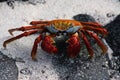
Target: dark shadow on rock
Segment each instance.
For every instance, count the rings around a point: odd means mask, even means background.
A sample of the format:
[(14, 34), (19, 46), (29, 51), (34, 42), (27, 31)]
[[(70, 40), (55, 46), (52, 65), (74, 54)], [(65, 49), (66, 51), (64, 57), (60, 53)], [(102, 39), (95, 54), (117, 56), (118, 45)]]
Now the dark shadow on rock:
[[(112, 64), (112, 68), (114, 69), (118, 69), (120, 73), (120, 15), (118, 15), (114, 20), (106, 25), (105, 26), (107, 29), (109, 33), (107, 37), (106, 36), (106, 40), (109, 45), (112, 49), (113, 51), (113, 55), (114, 57), (113, 58), (115, 62), (116, 63)], [(116, 56), (117, 59), (115, 59)]]
[(15, 63), (15, 60), (12, 59), (4, 55), (3, 54), (0, 50), (0, 80), (18, 80), (18, 69)]

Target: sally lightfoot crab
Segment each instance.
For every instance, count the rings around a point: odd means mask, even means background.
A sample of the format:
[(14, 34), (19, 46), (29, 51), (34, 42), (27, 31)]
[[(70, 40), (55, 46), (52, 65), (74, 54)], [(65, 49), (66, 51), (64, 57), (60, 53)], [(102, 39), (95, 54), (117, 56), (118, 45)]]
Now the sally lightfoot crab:
[(81, 40), (81, 38), (84, 42), (89, 53), (90, 57), (93, 57), (93, 50), (89, 42), (88, 37), (88, 36), (94, 39), (98, 45), (99, 45), (103, 52), (102, 52), (103, 54), (107, 52), (107, 48), (103, 42), (101, 40), (98, 35), (102, 35), (103, 37), (107, 35), (108, 33), (106, 29), (102, 27), (103, 26), (98, 23), (94, 22), (80, 22), (75, 20), (71, 20), (59, 19), (58, 20), (44, 21), (33, 21), (29, 24), (31, 24), (31, 26), (23, 26), (19, 28), (16, 28), (8, 30), (11, 35), (13, 35), (13, 32), (16, 31), (23, 31), (23, 33), (19, 35), (9, 39), (5, 41), (4, 41), (3, 45), (6, 49), (6, 45), (11, 42), (22, 37), (31, 35), (37, 33), (39, 33), (39, 36), (35, 39), (33, 47), (31, 52), (31, 56), (33, 60), (36, 60), (36, 53), (38, 45), (38, 43), (42, 42), (41, 43), (41, 48), (45, 51), (51, 54), (52, 53), (56, 54), (57, 52), (58, 54), (58, 49), (55, 43), (56, 43), (54, 39), (56, 36), (63, 35), (67, 37), (68, 37), (68, 41), (67, 39), (66, 42), (68, 45), (66, 49), (67, 49), (66, 51), (68, 56), (73, 58), (77, 56), (78, 56), (79, 52), (80, 52), (81, 44), (80, 45)]

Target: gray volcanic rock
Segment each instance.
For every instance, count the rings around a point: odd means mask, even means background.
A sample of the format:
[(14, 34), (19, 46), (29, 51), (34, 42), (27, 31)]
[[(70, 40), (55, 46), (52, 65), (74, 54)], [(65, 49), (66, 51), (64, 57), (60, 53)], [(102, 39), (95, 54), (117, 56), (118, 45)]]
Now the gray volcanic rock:
[(118, 15), (114, 20), (106, 25), (105, 26), (107, 29), (109, 33), (106, 39), (107, 42), (112, 49), (113, 51), (113, 57), (111, 61), (112, 63), (110, 65), (112, 69), (119, 70), (120, 73), (120, 15)]
[(73, 20), (74, 19), (78, 21), (91, 22), (95, 22), (95, 20), (92, 16), (85, 14), (80, 14), (73, 16)]
[(4, 55), (3, 54), (0, 50), (0, 80), (18, 80), (18, 70), (16, 64), (15, 65), (15, 60), (12, 59)]
[(110, 46), (113, 50), (114, 51), (114, 55), (119, 55), (120, 53), (120, 46), (119, 48), (120, 42), (120, 15), (119, 15), (115, 18), (116, 19), (104, 26), (107, 28), (107, 29), (109, 33), (107, 38), (106, 39), (106, 40)]

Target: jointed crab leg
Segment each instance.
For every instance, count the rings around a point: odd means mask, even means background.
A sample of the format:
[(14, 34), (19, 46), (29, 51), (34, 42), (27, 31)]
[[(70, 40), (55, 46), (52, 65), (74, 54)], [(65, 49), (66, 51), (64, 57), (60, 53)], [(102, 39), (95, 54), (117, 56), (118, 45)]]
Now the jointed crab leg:
[(41, 24), (45, 24), (49, 22), (50, 21), (33, 21), (29, 23), (32, 25)]
[(103, 28), (102, 25), (98, 24), (100, 23), (94, 22), (79, 22), (84, 25), (91, 26), (98, 28)]
[(106, 29), (102, 28), (97, 28), (89, 26), (84, 26), (85, 31), (86, 30), (90, 30), (93, 31), (97, 33), (99, 33), (103, 35), (103, 37), (107, 35), (108, 33)]
[(96, 34), (86, 30), (87, 33), (96, 40), (97, 43), (103, 51), (103, 54), (107, 52), (107, 48), (108, 49), (98, 37)]
[(33, 29), (37, 29), (42, 30), (44, 26), (47, 26), (44, 24), (39, 24), (35, 26), (25, 26), (18, 28), (10, 29), (8, 30), (11, 35), (13, 35), (13, 32), (16, 31), (25, 31)]
[(33, 29), (36, 27), (34, 26), (26, 26), (24, 27), (17, 28), (9, 29), (8, 31), (12, 36), (13, 34), (13, 32), (16, 31), (24, 31), (28, 30)]
[(6, 45), (11, 42), (22, 37), (30, 35), (35, 33), (39, 30), (31, 30), (33, 31), (25, 32), (19, 35), (9, 39), (5, 41), (4, 40), (3, 47), (7, 48), (6, 47)]
[(84, 31), (81, 32), (83, 40), (84, 41), (88, 51), (90, 55), (90, 59), (91, 58), (93, 57), (93, 53), (94, 53), (90, 44), (85, 34), (84, 35)]
[(42, 35), (39, 35), (35, 40), (34, 44), (32, 49), (31, 56), (33, 60), (36, 60), (36, 55), (38, 44), (41, 40), (42, 39)]

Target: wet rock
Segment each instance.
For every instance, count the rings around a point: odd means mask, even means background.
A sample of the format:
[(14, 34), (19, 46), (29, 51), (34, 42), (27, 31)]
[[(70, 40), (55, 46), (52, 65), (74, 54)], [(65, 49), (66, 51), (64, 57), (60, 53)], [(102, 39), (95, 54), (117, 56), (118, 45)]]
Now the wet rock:
[(4, 55), (3, 54), (0, 50), (0, 80), (19, 80), (17, 79), (18, 77), (18, 70), (14, 60)]

